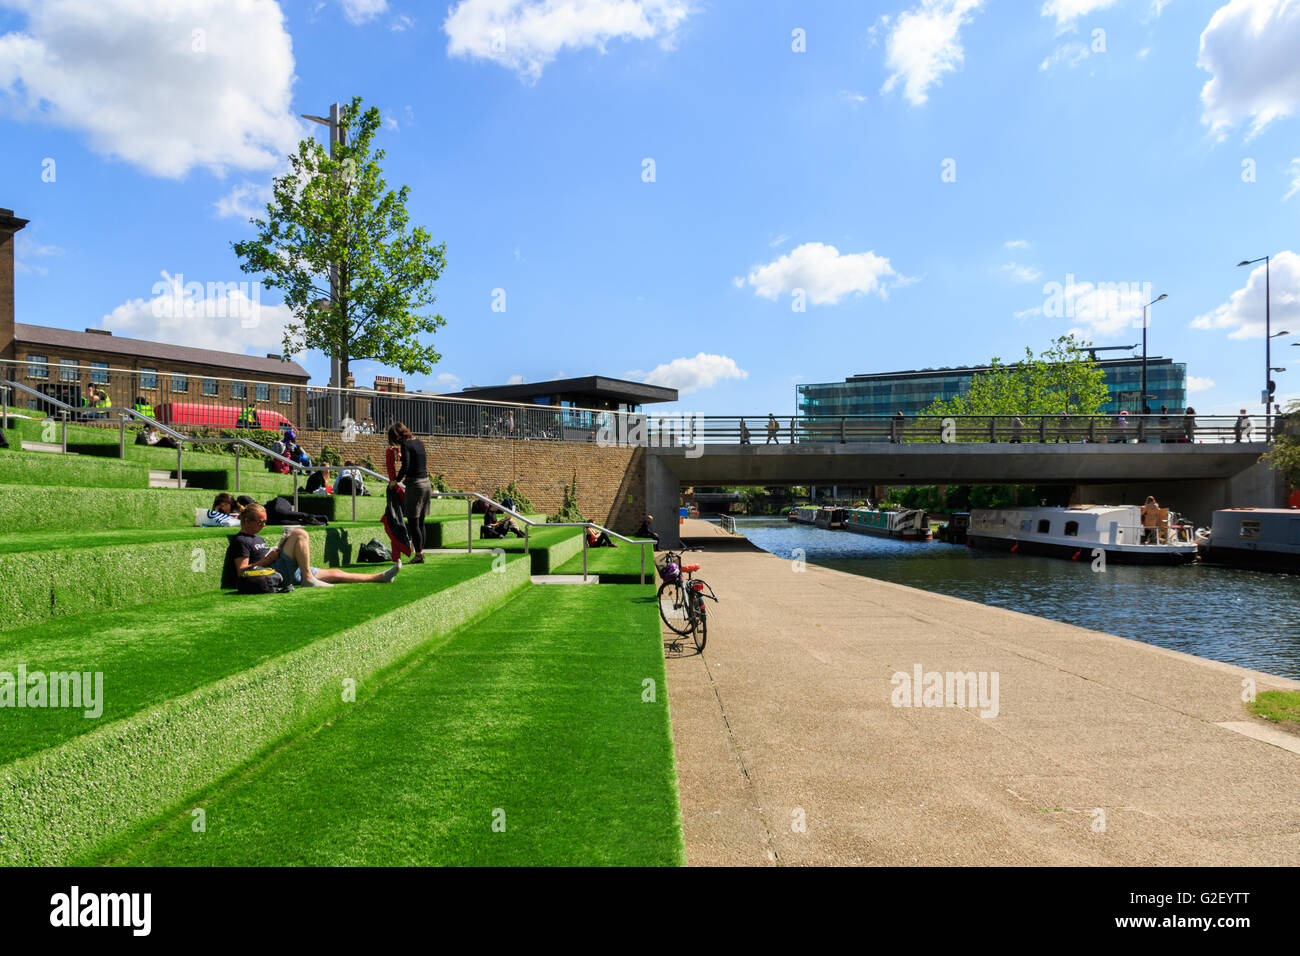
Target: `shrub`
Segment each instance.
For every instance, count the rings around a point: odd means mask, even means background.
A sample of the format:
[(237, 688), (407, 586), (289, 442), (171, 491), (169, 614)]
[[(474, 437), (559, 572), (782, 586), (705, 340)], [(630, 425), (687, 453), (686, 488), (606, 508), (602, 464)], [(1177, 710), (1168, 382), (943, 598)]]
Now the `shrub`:
[(535, 512), (532, 502), (518, 487), (513, 479), (504, 489), (499, 485), (491, 496), (496, 502), (501, 502), (506, 498), (514, 499), (514, 510), (522, 514), (531, 514)]
[(563, 502), (559, 510), (554, 514), (548, 517), (548, 523), (583, 522), (587, 520), (582, 513), (577, 500), (576, 481), (576, 473), (574, 473), (572, 485), (565, 486)]

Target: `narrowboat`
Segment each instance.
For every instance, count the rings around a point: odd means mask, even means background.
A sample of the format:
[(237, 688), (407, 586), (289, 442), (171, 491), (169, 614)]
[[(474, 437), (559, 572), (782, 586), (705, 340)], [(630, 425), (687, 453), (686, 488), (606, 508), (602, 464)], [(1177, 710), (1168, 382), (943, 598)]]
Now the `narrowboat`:
[(797, 506), (790, 509), (788, 516), (788, 521), (806, 524), (815, 524), (818, 508), (815, 506)]
[(967, 545), (967, 534), (970, 522), (970, 514), (966, 512), (953, 512), (946, 523), (940, 526), (936, 536), (939, 540), (949, 544), (962, 545)]
[(1202, 559), (1208, 563), (1270, 571), (1300, 572), (1300, 509), (1239, 508), (1214, 511), (1209, 536), (1201, 541)]
[(932, 532), (927, 513), (918, 509), (880, 510), (872, 508), (857, 508), (846, 511), (843, 527), (853, 532), (912, 541), (928, 541), (932, 539)]
[(815, 516), (814, 523), (818, 528), (827, 529), (840, 529), (843, 525), (846, 508), (828, 508), (818, 508)]
[(1182, 564), (1194, 560), (1198, 554), (1192, 528), (1167, 510), (1163, 510), (1161, 526), (1155, 530), (1155, 540), (1145, 544), (1140, 508), (1134, 505), (1114, 506), (1083, 505), (1072, 507), (1039, 507), (972, 510), (967, 543), (976, 548), (1090, 561), (1098, 549), (1104, 552), (1106, 561), (1119, 564)]

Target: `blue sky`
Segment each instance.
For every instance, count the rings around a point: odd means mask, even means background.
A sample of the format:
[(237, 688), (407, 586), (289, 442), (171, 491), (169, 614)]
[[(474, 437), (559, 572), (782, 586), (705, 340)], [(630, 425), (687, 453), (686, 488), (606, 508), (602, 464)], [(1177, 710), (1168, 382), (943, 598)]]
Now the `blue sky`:
[[(264, 353), (277, 352), (283, 311), (267, 291), (254, 329), (223, 314), (160, 318), (150, 306), (169, 281), (246, 282), (230, 249), (294, 141), (319, 130), (296, 119), (358, 94), (385, 113), (386, 181), (411, 187), (411, 217), (447, 245), (447, 269), (437, 288), (442, 360), (431, 375), (406, 375), (408, 387), (439, 389), (594, 373), (647, 379), (683, 388), (681, 410), (720, 414), (792, 412), (795, 382), (834, 381), (855, 373), (1008, 359), (1074, 328), (1102, 345), (1139, 342), (1142, 291), (1170, 296), (1150, 311), (1150, 352), (1186, 361), (1200, 412), (1257, 407), (1263, 376), (1263, 275), (1236, 262), (1272, 253), (1273, 329), (1294, 332), (1274, 344), (1280, 395), (1300, 397), (1300, 303), (1300, 123), (1300, 0), (1048, 0), (915, 0), (905, 3), (684, 0), (476, 0), (425, 5), (395, 0), (0, 0), (0, 204), (33, 221), (18, 244), (18, 321)], [(329, 375), (323, 355), (299, 357), (318, 383)], [(396, 371), (358, 362), (358, 382)]]

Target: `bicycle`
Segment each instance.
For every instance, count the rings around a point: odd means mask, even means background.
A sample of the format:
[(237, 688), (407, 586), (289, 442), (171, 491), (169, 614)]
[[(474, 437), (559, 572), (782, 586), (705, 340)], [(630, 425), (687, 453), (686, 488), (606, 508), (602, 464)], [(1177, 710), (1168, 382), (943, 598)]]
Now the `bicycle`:
[[(658, 595), (661, 617), (671, 632), (682, 637), (692, 637), (698, 652), (703, 653), (707, 640), (707, 613), (704, 598), (719, 601), (711, 587), (705, 581), (692, 577), (700, 568), (699, 564), (683, 565), (681, 560), (685, 550), (674, 552), (668, 551), (659, 572), (663, 580), (658, 590)], [(671, 649), (678, 649), (682, 642), (675, 640), (670, 642)]]

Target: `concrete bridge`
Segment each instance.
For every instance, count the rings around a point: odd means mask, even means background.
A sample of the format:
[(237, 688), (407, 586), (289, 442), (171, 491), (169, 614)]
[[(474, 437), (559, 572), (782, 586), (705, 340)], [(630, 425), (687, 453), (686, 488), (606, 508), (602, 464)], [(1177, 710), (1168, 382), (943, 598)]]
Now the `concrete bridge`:
[(1269, 446), (1261, 442), (1217, 442), (1117, 444), (1048, 442), (966, 443), (865, 441), (861, 442), (808, 442), (792, 444), (710, 444), (693, 447), (650, 447), (646, 449), (646, 496), (649, 513), (670, 518), (657, 521), (664, 544), (676, 543), (679, 490), (685, 486), (831, 484), (870, 485), (1050, 484), (1076, 486), (1084, 501), (1110, 504), (1141, 503), (1148, 494), (1199, 524), (1207, 524), (1214, 509), (1238, 506), (1281, 506), (1283, 499), (1283, 477), (1257, 461)]

